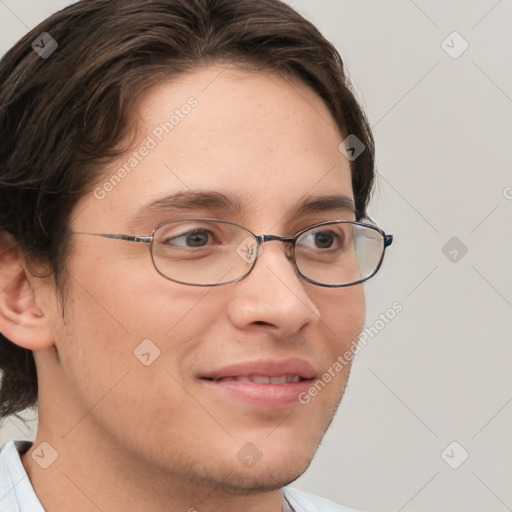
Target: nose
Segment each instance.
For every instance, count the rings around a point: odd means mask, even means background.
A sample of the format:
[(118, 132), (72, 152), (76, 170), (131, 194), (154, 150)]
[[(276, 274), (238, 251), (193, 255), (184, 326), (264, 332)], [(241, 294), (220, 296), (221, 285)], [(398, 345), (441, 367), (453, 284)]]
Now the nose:
[(266, 329), (273, 337), (281, 339), (292, 336), (302, 330), (317, 323), (320, 319), (320, 313), (308, 294), (305, 286), (310, 287), (298, 274), (293, 263), (287, 258), (285, 248), (282, 243), (272, 241), (265, 244), (250, 274), (244, 279), (235, 284), (234, 296), (228, 307), (228, 315), (232, 324), (239, 329)]

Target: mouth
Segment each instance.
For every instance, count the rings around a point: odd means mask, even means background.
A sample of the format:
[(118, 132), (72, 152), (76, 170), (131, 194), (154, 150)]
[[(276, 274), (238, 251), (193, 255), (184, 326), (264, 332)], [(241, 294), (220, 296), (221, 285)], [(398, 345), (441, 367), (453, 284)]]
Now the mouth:
[(299, 375), (289, 374), (285, 374), (287, 375), (275, 376), (272, 377), (264, 375), (237, 376), (229, 377), (223, 377), (219, 379), (210, 379), (206, 378), (205, 380), (210, 380), (216, 382), (230, 382), (234, 381), (239, 382), (253, 382), (259, 384), (272, 384), (281, 385), (299, 382), (302, 380), (310, 380), (308, 379), (302, 379)]
[(243, 402), (268, 409), (287, 407), (297, 403), (299, 395), (310, 387), (314, 380), (316, 372), (312, 365), (307, 361), (299, 359), (290, 359), (281, 361), (271, 360), (263, 360), (240, 363), (209, 372), (203, 375), (199, 376), (199, 380), (218, 398), (230, 401)]

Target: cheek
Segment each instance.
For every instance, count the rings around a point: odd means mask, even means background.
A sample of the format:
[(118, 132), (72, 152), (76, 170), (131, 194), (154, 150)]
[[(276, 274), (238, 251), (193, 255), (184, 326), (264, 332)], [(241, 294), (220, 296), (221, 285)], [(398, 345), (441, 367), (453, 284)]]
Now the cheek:
[(356, 285), (351, 287), (329, 290), (333, 293), (323, 293), (316, 303), (321, 315), (320, 322), (325, 342), (324, 347), (325, 353), (323, 359), (323, 373), (311, 387), (306, 396), (302, 397), (302, 403), (313, 409), (320, 417), (331, 417), (336, 410), (344, 392), (357, 346), (358, 338), (364, 327), (366, 310), (364, 290), (362, 285)]
[(366, 311), (364, 289), (362, 285), (356, 285), (350, 287), (334, 290), (332, 294), (325, 294), (315, 302), (320, 312), (325, 337), (329, 340), (330, 348), (338, 355), (348, 349), (355, 340), (357, 340), (364, 326)]
[[(208, 319), (199, 297), (182, 298), (173, 306), (172, 297), (165, 285), (152, 290), (141, 288), (129, 295), (116, 293), (118, 283), (101, 279), (87, 281), (87, 289), (74, 280), (70, 285), (66, 300), (63, 328), (58, 336), (57, 345), (63, 378), (75, 401), (69, 408), (69, 429), (80, 421), (78, 432), (87, 427), (88, 421), (81, 421), (85, 413), (88, 420), (96, 422), (112, 433), (118, 429), (120, 423), (125, 425), (122, 435), (130, 436), (139, 429), (145, 430), (152, 418), (161, 416), (167, 418), (166, 433), (171, 432), (181, 416), (176, 411), (190, 410), (195, 405), (188, 395), (184, 394), (179, 384), (183, 379), (180, 373), (199, 338), (198, 332), (202, 330)], [(149, 352), (150, 363), (146, 367), (144, 357)], [(188, 314), (195, 319), (189, 322)]]
[[(109, 273), (109, 265), (88, 261), (84, 258), (79, 265), (71, 269), (70, 284), (66, 298), (64, 330), (59, 336), (60, 341), (58, 349), (69, 372), (69, 379), (79, 379), (87, 384), (88, 390), (100, 392), (104, 387), (131, 368), (137, 369), (145, 368), (138, 357), (143, 353), (151, 352), (151, 358), (158, 353), (157, 361), (179, 369), (195, 350), (209, 328), (222, 317), (222, 302), (208, 300), (208, 290), (176, 284), (164, 279), (149, 265), (147, 271), (129, 272), (120, 265)], [(106, 269), (101, 275), (97, 268)], [(149, 377), (150, 371), (140, 377)]]
[[(94, 284), (89, 281), (86, 288), (75, 280), (68, 290), (64, 311), (63, 326), (56, 343), (61, 369), (65, 377), (88, 406), (92, 405), (112, 384), (130, 368), (134, 338), (120, 317), (113, 315), (102, 295), (95, 295)], [(102, 303), (94, 297), (101, 297)]]
[[(154, 268), (148, 247), (118, 246), (119, 242), (112, 241), (106, 246), (104, 240), (100, 240), (103, 255), (94, 257), (82, 253), (70, 270), (72, 290), (68, 297), (69, 307), (73, 309), (73, 319), (84, 329), (100, 339), (106, 334), (114, 337), (109, 343), (109, 347), (119, 339), (129, 338), (134, 342), (153, 337), (162, 338), (172, 329), (181, 327), (185, 318), (201, 300), (203, 294), (200, 290), (173, 283), (160, 276)], [(130, 257), (119, 255), (130, 250), (141, 249)], [(99, 249), (94, 247), (96, 254)]]

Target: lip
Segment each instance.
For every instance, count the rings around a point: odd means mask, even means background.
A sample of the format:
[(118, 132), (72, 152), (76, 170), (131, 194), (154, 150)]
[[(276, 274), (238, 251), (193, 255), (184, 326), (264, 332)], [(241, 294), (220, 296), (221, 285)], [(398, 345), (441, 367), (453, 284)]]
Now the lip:
[(262, 359), (253, 361), (249, 361), (232, 364), (221, 368), (203, 373), (199, 377), (205, 379), (210, 379), (217, 380), (223, 378), (256, 375), (262, 375), (270, 377), (276, 377), (281, 375), (292, 374), (298, 375), (303, 379), (313, 379), (317, 373), (312, 365), (307, 360), (296, 358), (291, 358), (284, 360)]
[[(295, 405), (298, 401), (298, 396), (310, 387), (317, 373), (314, 368), (308, 361), (297, 358), (282, 360), (270, 360), (270, 359), (250, 361), (233, 364), (201, 374), (198, 378), (206, 388), (213, 392), (229, 399), (241, 401), (267, 409), (275, 409)], [(228, 380), (237, 377), (265, 376), (270, 378), (284, 375), (294, 375), (300, 378), (299, 382), (288, 382), (280, 384), (246, 381)]]

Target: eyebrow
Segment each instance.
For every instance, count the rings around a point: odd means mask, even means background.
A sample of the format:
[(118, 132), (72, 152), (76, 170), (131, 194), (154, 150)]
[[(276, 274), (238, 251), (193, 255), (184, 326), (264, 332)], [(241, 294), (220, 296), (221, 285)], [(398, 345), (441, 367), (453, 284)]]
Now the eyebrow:
[(196, 208), (229, 210), (235, 213), (241, 213), (244, 209), (243, 202), (241, 198), (237, 196), (228, 195), (214, 191), (182, 191), (159, 199), (144, 206), (138, 214), (143, 215), (164, 209), (192, 209)]
[[(247, 209), (242, 198), (236, 195), (229, 195), (215, 191), (181, 191), (156, 200), (142, 207), (133, 220), (137, 221), (149, 215), (168, 209), (186, 210), (191, 209), (207, 209), (228, 211), (235, 214), (244, 214)], [(328, 211), (341, 210), (356, 213), (354, 202), (352, 198), (343, 194), (334, 194), (323, 196), (307, 196), (286, 215), (292, 217), (309, 213), (320, 213)]]
[(351, 213), (356, 213), (355, 205), (352, 198), (343, 194), (331, 194), (333, 195), (321, 196), (306, 196), (301, 203), (292, 210), (291, 215), (299, 215), (307, 213), (321, 213), (326, 211), (339, 210), (345, 210)]

